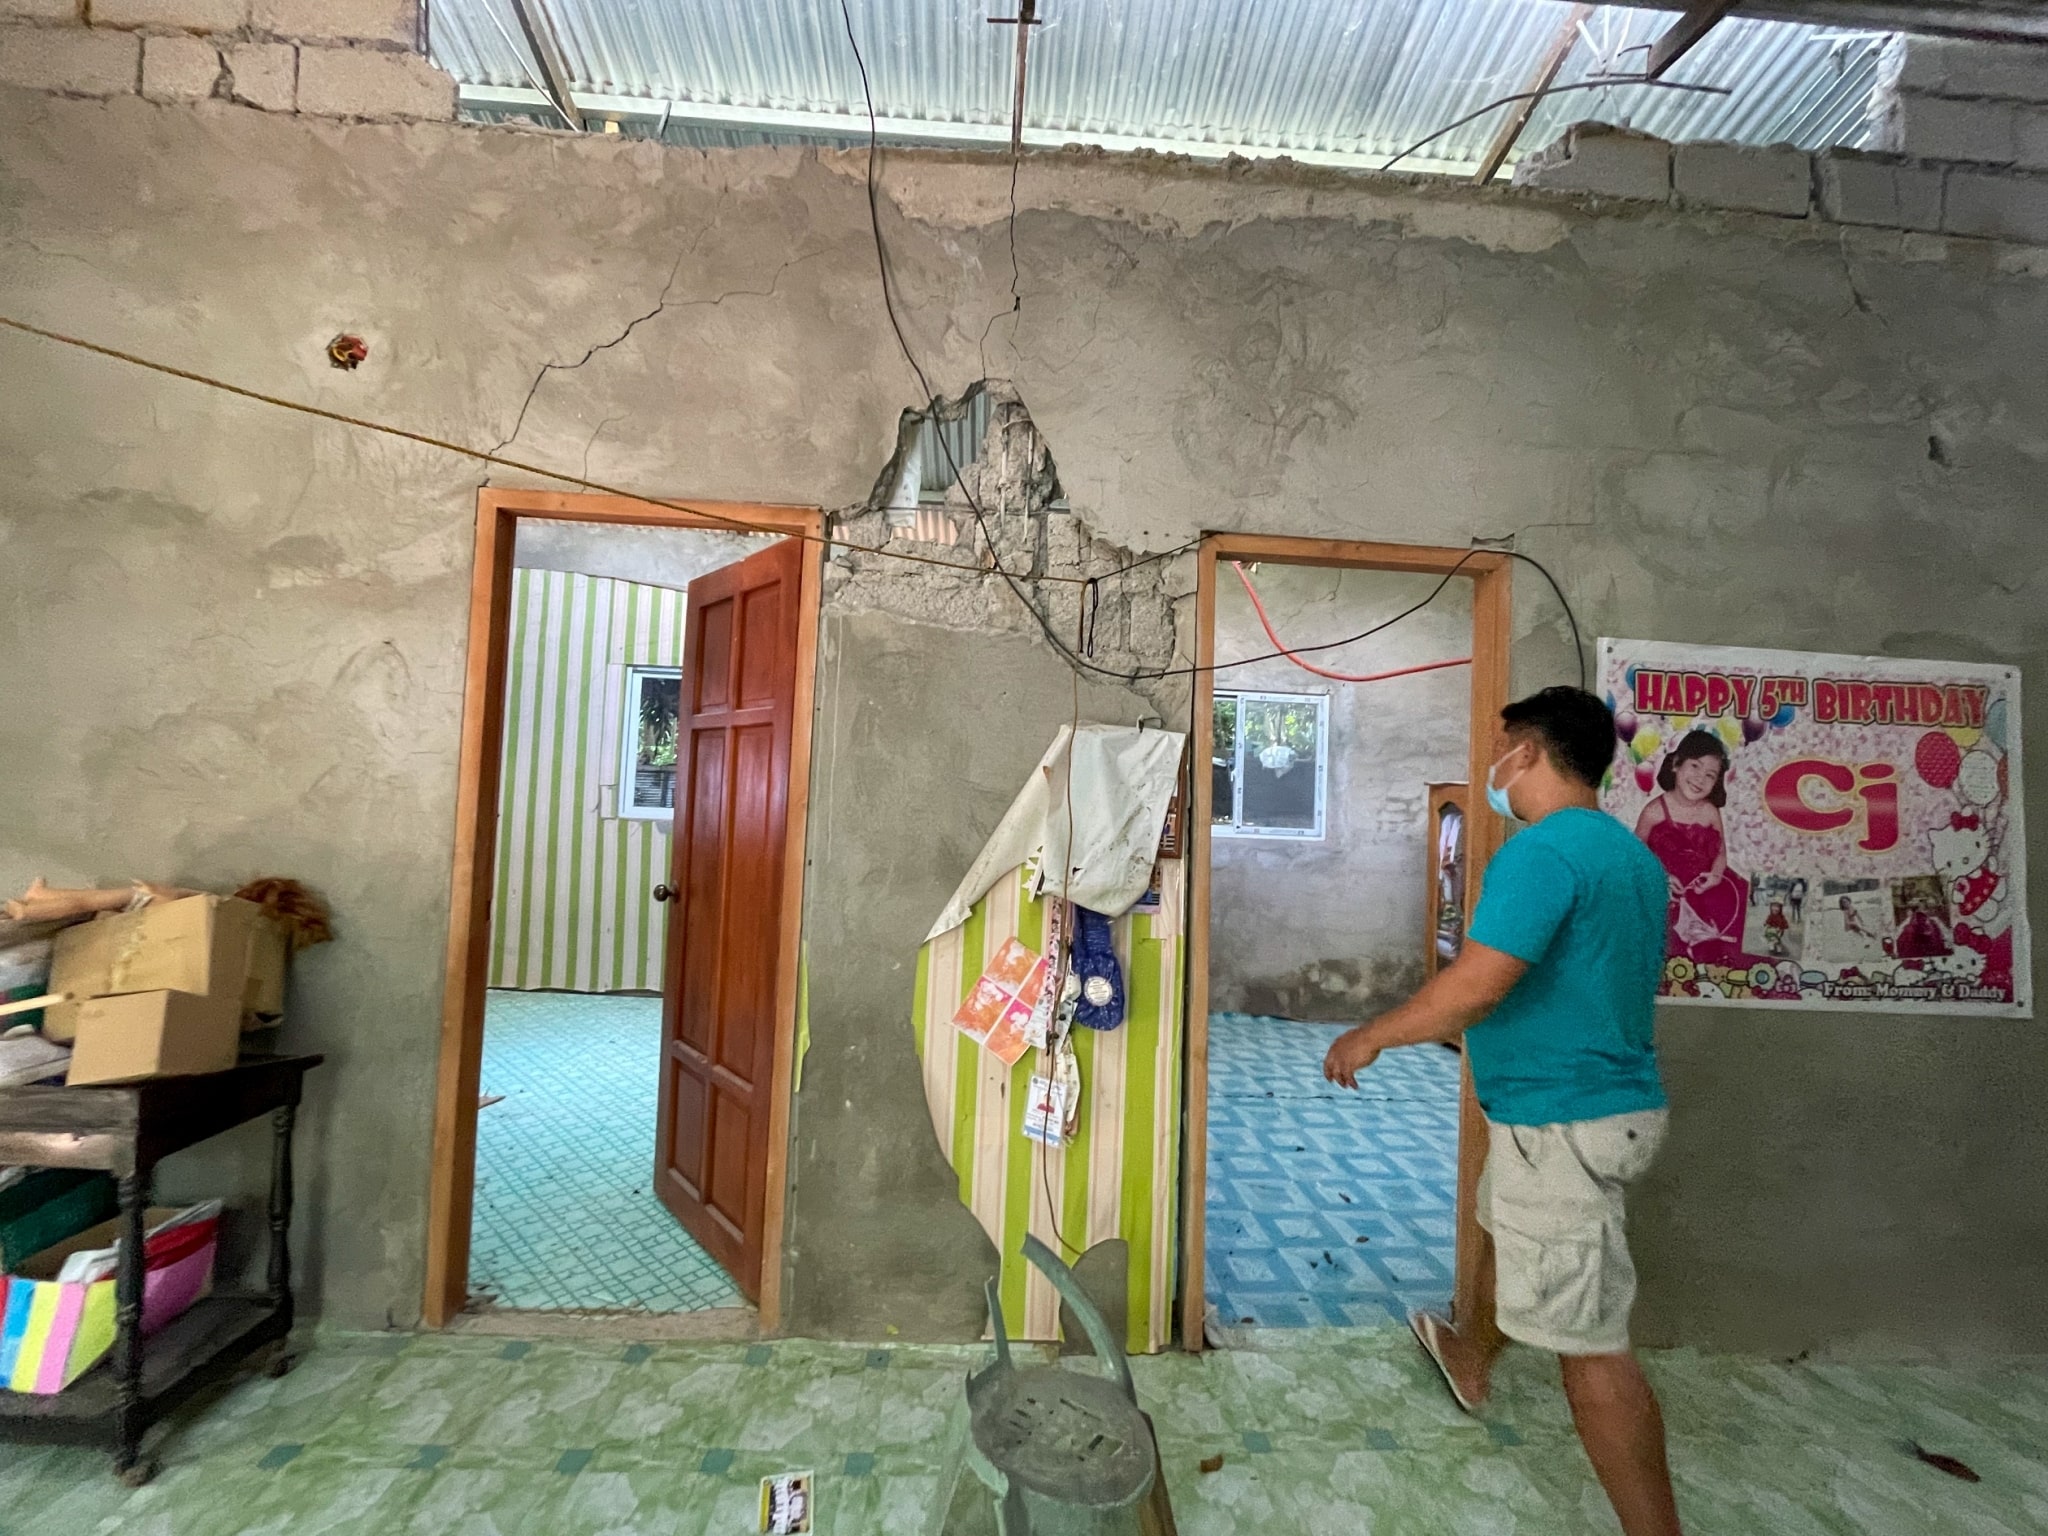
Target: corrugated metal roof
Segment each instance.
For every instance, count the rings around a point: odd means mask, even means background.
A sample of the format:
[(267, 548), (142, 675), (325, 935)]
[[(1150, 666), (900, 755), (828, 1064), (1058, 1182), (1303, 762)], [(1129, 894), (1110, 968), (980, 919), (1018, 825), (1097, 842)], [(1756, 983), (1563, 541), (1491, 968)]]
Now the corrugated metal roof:
[[(1028, 140), (1376, 163), (1495, 98), (1519, 90), (1572, 7), (1558, 0), (1041, 0), (1043, 24), (1033, 32), (1026, 116)], [(661, 118), (678, 141), (717, 142), (763, 130), (781, 140), (866, 134), (865, 103), (836, 0), (526, 0), (556, 39), (581, 107)], [(1725, 20), (1672, 71), (1678, 80), (1731, 86), (1727, 97), (1625, 85), (1572, 91), (1540, 102), (1520, 145), (1537, 148), (1583, 118), (1627, 123), (1672, 139), (1859, 145), (1866, 134), (1866, 104), (1883, 35), (1746, 19)], [(1015, 12), (1013, 0), (849, 0), (886, 136), (1006, 144), (1015, 33), (986, 19)], [(489, 115), (537, 83), (510, 0), (430, 0), (434, 57), (469, 88), (470, 105)], [(1612, 5), (1595, 10), (1558, 83), (1635, 71), (1672, 14)], [(1454, 171), (1477, 163), (1503, 114), (1498, 111), (1445, 136), (1409, 165)]]

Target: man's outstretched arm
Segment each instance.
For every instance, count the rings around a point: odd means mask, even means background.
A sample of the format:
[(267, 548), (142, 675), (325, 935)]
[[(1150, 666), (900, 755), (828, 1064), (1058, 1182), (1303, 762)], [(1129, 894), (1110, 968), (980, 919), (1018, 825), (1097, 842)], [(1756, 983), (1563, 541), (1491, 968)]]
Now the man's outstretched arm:
[(1355, 1076), (1387, 1048), (1452, 1039), (1488, 1015), (1508, 994), (1528, 969), (1526, 962), (1468, 939), (1456, 960), (1429, 980), (1412, 998), (1370, 1022), (1346, 1032), (1332, 1044), (1324, 1064), (1324, 1077), (1348, 1088), (1356, 1088)]

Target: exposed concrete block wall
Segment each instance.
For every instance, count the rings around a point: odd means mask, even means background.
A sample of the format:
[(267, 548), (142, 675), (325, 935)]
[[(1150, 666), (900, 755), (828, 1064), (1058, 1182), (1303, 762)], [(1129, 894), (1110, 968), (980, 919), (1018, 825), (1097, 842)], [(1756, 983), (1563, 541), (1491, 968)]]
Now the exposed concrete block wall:
[(140, 87), (141, 41), (129, 34), (92, 32), (70, 28), (12, 27), (0, 29), (0, 85), (27, 86), (70, 94), (101, 97), (135, 93)]
[(1747, 210), (1796, 217), (1806, 217), (1811, 204), (1813, 174), (1811, 156), (1785, 145), (1755, 147), (1721, 143), (1680, 143), (1673, 147), (1672, 189), (1681, 201), (1705, 206)]
[(363, 120), (449, 120), (455, 116), (456, 84), (415, 51), (421, 34), (420, 0), (92, 0), (0, 0), (0, 83), (72, 95), (104, 97), (137, 93), (163, 103), (217, 99), (269, 111)]
[[(1034, 156), (1020, 185), (1014, 309), (1003, 157), (892, 150), (879, 187), (908, 339), (941, 391), (1006, 379), (1055, 460), (1072, 515), (1015, 518), (1016, 545), (1059, 571), (1177, 547), (1205, 527), (1454, 545), (1506, 537), (1559, 575), (1587, 634), (2048, 665), (2048, 546), (2039, 535), (2040, 423), (2048, 418), (2048, 258), (2041, 250), (1781, 218), (1256, 166), (1225, 170), (1129, 156)], [(310, 1308), (352, 1325), (418, 1317), (478, 465), (0, 332), (0, 615), (0, 890), (146, 874), (229, 889), (254, 874), (292, 873), (331, 899), (339, 938), (299, 957), (283, 1045), (326, 1052), (303, 1118), (297, 1255)], [(647, 142), (312, 118), (0, 89), (0, 312), (323, 405), (660, 495), (827, 506), (879, 531), (869, 505), (915, 391), (878, 296), (861, 153), (671, 150)], [(792, 1329), (854, 1337), (980, 1337), (991, 1254), (931, 1136), (908, 1026), (917, 942), (1074, 703), (1074, 682), (997, 579), (862, 558), (831, 562), (819, 664), (805, 915), (810, 1045), (793, 1119), (786, 1287)], [(1630, 1212), (1643, 1286), (1639, 1338), (1762, 1351), (2047, 1351), (2048, 1031), (1900, 1015), (1666, 1009), (1658, 1024), (1675, 1114), (1668, 1149)], [(1185, 554), (1106, 584), (1104, 650), (1185, 666), (1194, 560)], [(1511, 681), (1522, 690), (1577, 676), (1568, 630), (1541, 580), (1516, 574)], [(166, 1167), (162, 1193), (261, 1194), (267, 1135), (260, 1127)], [(1132, 687), (1091, 673), (1079, 705), (1092, 718), (1186, 720), (1186, 678)], [(2048, 802), (2035, 775), (2029, 864), (2048, 871)], [(369, 341), (362, 368), (336, 371), (322, 351), (344, 329)], [(1076, 589), (1040, 593), (1071, 635)], [(2048, 934), (2048, 884), (2035, 878), (2033, 930)], [(2048, 764), (2039, 711), (2026, 757)]]
[(1839, 223), (1929, 232), (1941, 230), (1947, 168), (1889, 156), (1833, 149), (1814, 157), (1816, 206), (1821, 216)]
[(1604, 123), (1576, 123), (1552, 146), (1526, 154), (1517, 165), (1513, 178), (1517, 185), (1638, 200), (1663, 201), (1670, 197), (1672, 182), (1672, 147), (1666, 140)]
[(373, 49), (301, 47), (298, 54), (297, 109), (315, 115), (377, 119), (446, 119), (454, 115), (454, 82), (423, 57), (408, 53)]
[(94, 27), (178, 30), (197, 33), (233, 33), (245, 27), (250, 19), (250, 0), (93, 0), (88, 13)]
[(271, 111), (289, 112), (295, 109), (300, 50), (288, 43), (247, 42), (234, 44), (226, 49), (223, 56), (228, 75), (227, 92), (231, 100)]
[(1803, 218), (1815, 215), (1833, 222), (2033, 244), (2048, 242), (2048, 45), (1992, 44), (1908, 37), (1891, 42), (1871, 105), (1874, 128), (1872, 150), (1827, 149), (1812, 155), (1789, 146), (1750, 147), (1725, 144), (1668, 144), (1643, 134), (1598, 123), (1577, 124), (1555, 143), (1524, 157), (1513, 175), (1517, 186), (1609, 198), (1676, 203)]
[(253, 0), (252, 20), (257, 29), (266, 34), (322, 43), (367, 42), (408, 49), (419, 45), (419, 0)]
[(212, 97), (222, 78), (223, 64), (220, 52), (208, 39), (184, 35), (150, 36), (143, 39), (141, 94), (155, 100), (197, 100)]
[(1888, 44), (1871, 104), (1877, 148), (1925, 159), (2048, 170), (2048, 45), (1974, 43), (1955, 39), (1900, 37)]
[(84, 0), (0, 0), (0, 20), (23, 20), (39, 22), (74, 23), (83, 21)]

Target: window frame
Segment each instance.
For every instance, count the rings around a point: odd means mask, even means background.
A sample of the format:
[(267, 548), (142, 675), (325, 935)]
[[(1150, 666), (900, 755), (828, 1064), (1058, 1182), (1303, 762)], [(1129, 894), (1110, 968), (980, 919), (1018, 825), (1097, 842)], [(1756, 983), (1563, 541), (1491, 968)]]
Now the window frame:
[(614, 789), (616, 814), (620, 819), (672, 821), (677, 809), (673, 806), (640, 806), (633, 801), (637, 782), (640, 703), (643, 679), (651, 678), (682, 680), (681, 667), (630, 664), (625, 667), (625, 683), (618, 765)]
[[(1326, 841), (1328, 833), (1327, 772), (1329, 752), (1329, 693), (1292, 693), (1267, 690), (1217, 688), (1212, 691), (1212, 716), (1217, 703), (1229, 698), (1237, 707), (1238, 717), (1233, 731), (1232, 802), (1229, 821), (1211, 820), (1210, 836), (1235, 839), (1265, 839), (1295, 841)], [(1246, 741), (1242, 723), (1242, 705), (1246, 700), (1288, 704), (1313, 704), (1316, 710), (1315, 817), (1314, 828), (1292, 828), (1245, 824), (1243, 820), (1244, 759)]]

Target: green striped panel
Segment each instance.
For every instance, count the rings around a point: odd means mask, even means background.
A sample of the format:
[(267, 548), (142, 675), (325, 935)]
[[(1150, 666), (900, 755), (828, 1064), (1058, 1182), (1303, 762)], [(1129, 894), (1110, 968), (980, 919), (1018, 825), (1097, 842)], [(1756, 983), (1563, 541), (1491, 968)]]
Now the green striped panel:
[(680, 666), (686, 603), (681, 591), (577, 574), (522, 569), (514, 571), (499, 832), (490, 955), (492, 987), (609, 991), (661, 989), (665, 913), (650, 891), (669, 876), (670, 839), (664, 822), (615, 817), (628, 666)]
[[(1035, 951), (1044, 945), (1045, 908), (1021, 893), (1021, 873), (974, 905), (967, 922), (921, 948), (914, 994), (913, 1033), (939, 1139), (958, 1175), (959, 1193), (1002, 1253), (999, 1294), (1014, 1336), (1046, 1340), (1057, 1333), (1056, 1298), (1020, 1254), (1034, 1209), (1046, 1209), (1048, 1184), (1058, 1233), (1041, 1217), (1037, 1228), (1050, 1245), (1063, 1238), (1068, 1261), (1094, 1243), (1122, 1237), (1131, 1252), (1127, 1342), (1133, 1352), (1156, 1351), (1169, 1342), (1171, 1326), (1171, 1251), (1179, 1170), (1176, 1078), (1180, 1035), (1179, 934), (1164, 920), (1130, 914), (1115, 923), (1118, 952), (1125, 957), (1129, 1014), (1120, 1030), (1104, 1036), (1081, 1030), (1075, 1044), (1085, 1096), (1075, 1141), (1050, 1155), (1021, 1135), (1025, 1096), (1040, 1057), (1031, 1052), (1009, 1072), (999, 1112), (989, 1086), (990, 1058), (951, 1027), (951, 1016), (995, 952), (1012, 933)], [(1097, 1090), (1105, 1054), (1124, 1059), (1121, 1091)], [(1091, 1184), (1107, 1170), (1116, 1199), (1098, 1202)], [(936, 982), (958, 965), (957, 987)], [(992, 920), (992, 908), (1015, 913), (1014, 919)]]

